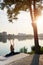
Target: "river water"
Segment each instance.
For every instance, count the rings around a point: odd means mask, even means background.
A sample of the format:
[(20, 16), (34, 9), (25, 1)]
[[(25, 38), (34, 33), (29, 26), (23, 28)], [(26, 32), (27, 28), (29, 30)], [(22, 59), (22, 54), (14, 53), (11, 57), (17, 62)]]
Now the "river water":
[[(34, 44), (34, 39), (30, 39), (22, 40), (19, 41), (18, 39), (14, 39), (14, 50), (15, 52), (19, 52), (22, 47), (23, 49), (24, 45), (26, 47), (28, 52), (32, 51), (31, 50), (31, 48)], [(3, 56), (9, 53), (10, 53), (10, 41), (8, 39), (6, 43), (0, 42), (0, 55), (4, 55)], [(43, 46), (43, 40), (39, 40), (39, 45)]]

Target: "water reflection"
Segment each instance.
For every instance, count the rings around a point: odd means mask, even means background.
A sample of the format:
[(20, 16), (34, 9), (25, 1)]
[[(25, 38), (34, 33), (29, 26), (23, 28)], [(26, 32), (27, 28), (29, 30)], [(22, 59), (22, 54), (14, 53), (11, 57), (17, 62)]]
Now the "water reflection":
[[(26, 47), (28, 48), (28, 46), (30, 51), (31, 51), (30, 47), (30, 43), (31, 43), (29, 40), (29, 39), (32, 40), (33, 39), (33, 35), (21, 34), (19, 33), (18, 35), (10, 34), (7, 35), (7, 32), (4, 32), (0, 33), (0, 55), (4, 55), (9, 53), (10, 52), (10, 48), (11, 42), (9, 41), (13, 39), (14, 41), (14, 50), (15, 52), (19, 52), (21, 48), (25, 46)], [(6, 44), (3, 44), (4, 43)], [(31, 44), (31, 45), (32, 45), (33, 44)]]
[[(30, 35), (24, 34), (20, 34), (16, 35), (8, 34), (8, 36), (6, 32), (2, 32), (1, 34), (0, 32), (0, 55), (5, 55), (9, 53), (10, 53), (10, 40), (13, 39), (14, 41), (14, 50), (15, 52), (19, 52), (21, 48), (25, 46), (27, 48), (27, 52), (28, 50), (30, 53), (31, 49), (31, 46), (35, 45), (34, 44), (34, 42), (33, 35), (28, 34)], [(39, 41), (39, 45), (43, 46), (43, 38), (39, 35), (40, 40)]]
[(0, 42), (0, 55), (5, 55), (9, 53), (10, 51), (9, 46), (10, 48), (10, 46), (8, 39), (6, 43)]
[[(30, 39), (30, 40), (34, 38), (34, 35), (30, 34), (28, 34), (18, 33), (18, 35), (11, 34), (7, 34), (7, 32), (4, 32), (0, 33), (0, 42), (6, 43), (8, 38), (8, 40), (14, 39), (18, 39), (19, 41), (23, 40)], [(38, 36), (40, 40), (43, 40), (43, 34), (39, 34)]]
[[(34, 44), (34, 39), (30, 39), (32, 40), (28, 39), (19, 41), (18, 39), (14, 39), (14, 50), (15, 52), (19, 52), (22, 47), (23, 49), (24, 45), (30, 53), (31, 49), (31, 46), (35, 45)], [(0, 42), (0, 55), (5, 55), (9, 53), (10, 53), (10, 40), (6, 40), (8, 41), (6, 43)], [(39, 43), (42, 47), (43, 45), (43, 40), (40, 40)]]
[[(34, 40), (27, 40), (29, 39), (21, 41), (20, 41), (17, 39), (15, 39), (14, 42), (14, 50), (15, 52), (19, 52), (21, 48), (25, 46), (27, 49), (28, 47), (28, 51), (31, 51), (31, 46), (34, 45)], [(10, 40), (7, 40), (7, 42), (3, 44), (3, 42), (0, 42), (0, 55), (5, 55), (9, 53), (10, 51)]]

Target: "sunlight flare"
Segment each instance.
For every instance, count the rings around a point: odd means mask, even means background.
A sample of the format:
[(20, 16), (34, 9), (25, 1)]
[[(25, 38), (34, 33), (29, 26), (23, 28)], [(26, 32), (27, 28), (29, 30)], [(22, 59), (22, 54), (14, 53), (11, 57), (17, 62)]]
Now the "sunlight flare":
[(36, 25), (37, 23), (38, 32), (41, 33), (42, 33), (43, 29), (43, 15), (42, 15), (40, 16), (39, 16), (36, 22), (37, 22)]
[(40, 27), (43, 23), (43, 16), (40, 16), (37, 20), (37, 26)]

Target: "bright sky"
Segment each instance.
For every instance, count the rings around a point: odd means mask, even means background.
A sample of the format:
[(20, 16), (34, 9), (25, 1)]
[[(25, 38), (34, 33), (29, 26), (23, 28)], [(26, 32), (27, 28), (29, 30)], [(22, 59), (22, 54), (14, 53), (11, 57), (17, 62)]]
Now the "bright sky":
[[(3, 10), (0, 10), (0, 32), (6, 31), (9, 35), (9, 33), (12, 34), (16, 34), (20, 33), (33, 34), (33, 29), (31, 25), (31, 22), (30, 13), (28, 12), (21, 11), (19, 15), (18, 16), (18, 20), (14, 20), (13, 22), (15, 23), (9, 23), (7, 16), (7, 14), (5, 10), (1, 11)], [(43, 15), (39, 17), (37, 25), (38, 27), (38, 33), (43, 33)]]

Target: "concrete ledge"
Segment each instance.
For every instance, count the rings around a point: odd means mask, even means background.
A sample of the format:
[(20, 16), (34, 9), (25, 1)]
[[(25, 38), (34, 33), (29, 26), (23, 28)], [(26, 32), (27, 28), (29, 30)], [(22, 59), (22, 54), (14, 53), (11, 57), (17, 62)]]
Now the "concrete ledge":
[[(27, 56), (29, 56), (29, 54), (21, 53), (16, 55), (6, 58), (8, 59), (3, 61), (3, 65), (4, 65), (8, 64), (17, 60), (19, 60)], [(1, 65), (1, 64), (0, 63), (0, 65)]]

